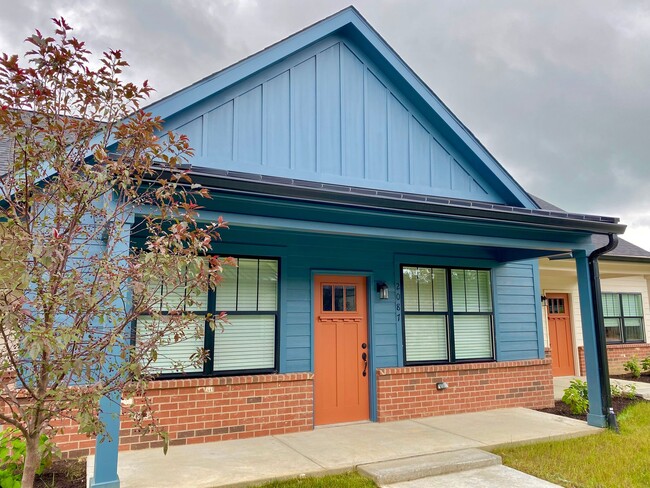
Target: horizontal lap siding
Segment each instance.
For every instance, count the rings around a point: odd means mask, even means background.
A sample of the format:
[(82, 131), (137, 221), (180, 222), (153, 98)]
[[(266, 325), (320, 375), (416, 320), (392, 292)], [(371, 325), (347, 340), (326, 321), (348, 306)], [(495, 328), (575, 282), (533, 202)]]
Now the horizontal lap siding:
[[(579, 298), (579, 293), (575, 273), (560, 272), (552, 270), (542, 270), (541, 277), (541, 286), (544, 294), (557, 293), (565, 293), (569, 295), (571, 318), (574, 335), (574, 350), (583, 345), (582, 319)], [(606, 293), (630, 293), (641, 294), (643, 309), (646, 343), (650, 338), (650, 300), (648, 292), (648, 280), (642, 275), (633, 275), (616, 278), (602, 277), (602, 274), (618, 272), (616, 268), (611, 269), (607, 268), (601, 263), (602, 270), (601, 279), (601, 292)], [(543, 321), (544, 319), (545, 342), (546, 347), (550, 347), (548, 340), (548, 322), (545, 306)]]
[(533, 359), (540, 357), (540, 335), (541, 320), (538, 303), (539, 298), (538, 287), (536, 283), (535, 266), (534, 262), (522, 262), (503, 265), (494, 269), (494, 293), (495, 299), (497, 360), (502, 361)]
[[(285, 276), (281, 277), (285, 282), (286, 295), (283, 300), (284, 349), (283, 372), (312, 371), (311, 347), (312, 341), (312, 275), (318, 272), (344, 274), (372, 274), (376, 279), (387, 282), (392, 290), (395, 285), (389, 281), (392, 274), (392, 259), (386, 259), (391, 255), (391, 250), (379, 245), (354, 244), (349, 240), (341, 240), (330, 238), (315, 239), (305, 238), (302, 245), (295, 242), (289, 246)], [(368, 292), (371, 302), (371, 346), (376, 364), (383, 367), (397, 365), (398, 342), (395, 321), (395, 311), (394, 295), (388, 300), (378, 300), (374, 292), (369, 285)]]

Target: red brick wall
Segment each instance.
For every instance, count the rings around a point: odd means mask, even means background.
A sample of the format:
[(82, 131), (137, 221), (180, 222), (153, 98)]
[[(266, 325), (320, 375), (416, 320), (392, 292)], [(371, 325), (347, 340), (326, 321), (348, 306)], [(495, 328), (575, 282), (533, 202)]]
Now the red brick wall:
[[(650, 356), (650, 344), (613, 344), (606, 347), (607, 351), (609, 370), (610, 374), (626, 374), (623, 364), (634, 356), (641, 361), (645, 358)], [(580, 371), (581, 376), (586, 374), (584, 351), (583, 346), (579, 346), (578, 349)]]
[[(289, 433), (313, 429), (313, 373), (301, 373), (196, 379), (164, 380), (151, 382), (147, 395), (156, 411), (156, 417), (169, 434), (170, 446)], [(56, 443), (67, 458), (87, 455), (93, 452), (96, 441), (78, 433), (72, 421), (63, 421), (59, 425), (64, 426), (64, 431), (56, 437)], [(120, 435), (120, 450), (131, 450), (162, 446), (162, 442), (154, 435), (141, 436), (131, 419), (123, 414)]]
[[(440, 415), (510, 407), (544, 408), (554, 405), (551, 359), (521, 361), (444, 365), (377, 369), (378, 421), (390, 421)], [(437, 382), (445, 382), (450, 386), (445, 390), (437, 390), (436, 386)]]
[[(171, 446), (288, 433), (313, 429), (313, 373), (300, 373), (199, 379), (165, 380), (151, 382), (147, 396), (155, 409), (158, 420), (168, 433)], [(377, 369), (378, 421), (387, 421), (518, 406), (536, 408), (552, 406), (553, 402), (551, 359), (524, 361)], [(95, 441), (76, 432), (76, 426), (69, 420), (58, 424), (64, 428), (55, 441), (66, 457), (84, 456), (93, 452)], [(120, 435), (120, 450), (128, 450), (161, 447), (162, 443), (155, 435), (141, 436), (133, 421), (123, 414)], [(436, 382), (448, 382), (449, 388), (442, 391), (436, 390)]]

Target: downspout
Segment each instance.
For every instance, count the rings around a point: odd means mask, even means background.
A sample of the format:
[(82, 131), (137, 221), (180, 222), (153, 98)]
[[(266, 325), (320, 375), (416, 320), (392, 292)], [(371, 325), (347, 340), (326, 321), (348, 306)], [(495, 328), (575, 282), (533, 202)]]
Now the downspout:
[(609, 252), (616, 248), (619, 242), (616, 234), (608, 234), (609, 242), (603, 247), (595, 250), (588, 256), (588, 263), (594, 315), (596, 331), (596, 346), (598, 358), (600, 390), (601, 394), (601, 403), (603, 407), (603, 414), (606, 416), (609, 427), (618, 432), (618, 426), (614, 412), (611, 404), (611, 395), (605, 333), (603, 311), (601, 297), (601, 290), (598, 259), (600, 256)]

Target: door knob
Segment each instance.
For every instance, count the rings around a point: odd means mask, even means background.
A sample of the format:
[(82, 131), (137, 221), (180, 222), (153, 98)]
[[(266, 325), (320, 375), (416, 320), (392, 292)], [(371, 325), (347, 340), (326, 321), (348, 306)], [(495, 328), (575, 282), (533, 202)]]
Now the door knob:
[(363, 352), (361, 357), (364, 362), (364, 368), (362, 374), (362, 375), (364, 378), (367, 374), (367, 368), (368, 364), (367, 357), (367, 353), (365, 352)]

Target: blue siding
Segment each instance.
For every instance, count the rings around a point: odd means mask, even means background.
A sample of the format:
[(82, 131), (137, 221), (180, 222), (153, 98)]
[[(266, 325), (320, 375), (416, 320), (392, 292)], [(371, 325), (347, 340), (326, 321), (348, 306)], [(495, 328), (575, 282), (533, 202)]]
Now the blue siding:
[[(401, 366), (403, 362), (402, 351), (402, 325), (396, 301), (396, 284), (400, 278), (399, 269), (400, 264), (418, 264), (493, 267), (493, 290), (495, 298), (495, 312), (497, 359), (501, 361), (527, 359), (540, 357), (541, 325), (535, 281), (535, 262), (523, 262), (500, 265), (485, 259), (476, 259), (476, 254), (454, 257), (454, 248), (438, 248), (434, 251), (431, 245), (325, 235), (319, 236), (290, 232), (237, 229), (228, 230), (224, 240), (218, 247), (221, 254), (255, 254), (280, 257), (282, 261), (281, 276), (281, 333), (280, 368), (282, 372), (313, 371), (313, 309), (313, 275), (322, 273), (363, 275), (369, 278), (369, 315), (371, 368)], [(379, 300), (374, 289), (375, 281), (385, 281), (389, 287), (389, 300)], [(266, 243), (257, 246), (228, 244), (234, 241)]]
[[(207, 113), (207, 153), (222, 161), (233, 161), (233, 155), (234, 102), (230, 101), (222, 105)], [(194, 142), (190, 136), (190, 141)]]
[[(235, 110), (236, 158), (245, 164), (261, 164), (262, 160), (262, 86), (257, 86), (235, 99)], [(193, 141), (191, 145), (196, 145)]]
[(365, 68), (362, 62), (343, 44), (341, 50), (341, 115), (342, 159), (343, 175), (360, 181), (365, 175), (365, 145), (359, 142), (364, 140), (365, 136), (364, 105), (364, 78)]
[(505, 264), (495, 268), (493, 274), (494, 282), (496, 337), (497, 357), (498, 361), (534, 359), (543, 357), (543, 342), (538, 287), (536, 272), (537, 261), (523, 262)]
[[(316, 69), (315, 58), (312, 57), (294, 67), (290, 70), (291, 82), (291, 98), (292, 120), (291, 130), (294, 135), (292, 139), (292, 159), (291, 167), (303, 173), (316, 173), (316, 167)], [(295, 136), (300, 133), (300, 137)]]
[(290, 139), (290, 88), (289, 73), (285, 72), (264, 84), (264, 96), (265, 132), (263, 140), (265, 147), (265, 153), (264, 164), (274, 167), (288, 168), (291, 160), (290, 153), (291, 148)]
[(501, 203), (505, 201), (463, 155), (451, 145), (421, 113), (390, 81), (351, 41), (333, 36), (305, 49), (168, 118), (166, 128), (187, 133), (196, 154), (191, 162), (198, 167), (217, 168), (372, 188), (472, 199)]

